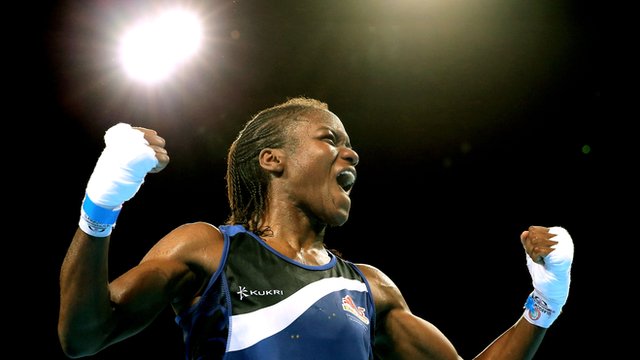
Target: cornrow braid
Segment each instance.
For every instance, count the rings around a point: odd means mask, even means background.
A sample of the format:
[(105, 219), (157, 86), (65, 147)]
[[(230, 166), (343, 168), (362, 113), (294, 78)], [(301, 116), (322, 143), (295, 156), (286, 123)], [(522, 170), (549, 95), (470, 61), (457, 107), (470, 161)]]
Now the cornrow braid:
[(258, 156), (263, 148), (282, 148), (288, 141), (287, 130), (292, 122), (299, 120), (300, 116), (310, 110), (328, 110), (328, 104), (315, 99), (303, 97), (290, 98), (285, 102), (263, 110), (254, 115), (245, 125), (229, 148), (227, 160), (227, 171), (226, 176), (228, 200), (230, 208), (230, 214), (225, 224), (241, 224), (258, 235), (262, 235), (270, 230), (260, 223), (267, 209), (267, 196), (269, 175), (260, 168)]

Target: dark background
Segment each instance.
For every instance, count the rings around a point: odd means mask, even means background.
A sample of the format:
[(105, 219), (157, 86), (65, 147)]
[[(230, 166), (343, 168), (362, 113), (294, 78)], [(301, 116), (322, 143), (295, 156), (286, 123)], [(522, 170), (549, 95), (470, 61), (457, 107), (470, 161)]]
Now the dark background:
[[(10, 56), (17, 63), (7, 74), (14, 80), (10, 105), (19, 109), (18, 132), (5, 132), (6, 142), (17, 141), (21, 156), (12, 156), (30, 180), (15, 207), (27, 222), (14, 244), (25, 257), (17, 257), (19, 288), (31, 309), (19, 319), (16, 334), (23, 352), (39, 351), (51, 359), (64, 359), (56, 337), (59, 268), (77, 223), (85, 185), (102, 148), (104, 130), (120, 121), (156, 129), (166, 140), (172, 163), (161, 173), (150, 175), (136, 197), (125, 205), (112, 241), (110, 273), (115, 277), (136, 263), (156, 240), (181, 223), (202, 220), (221, 225), (228, 214), (224, 178), (226, 149), (242, 126), (255, 112), (300, 94), (324, 100), (342, 120), (361, 159), (349, 223), (329, 231), (326, 244), (341, 251), (347, 259), (377, 266), (397, 283), (414, 312), (441, 328), (465, 358), (472, 358), (518, 319), (531, 284), (518, 234), (530, 225), (563, 226), (572, 234), (576, 248), (571, 295), (562, 315), (551, 328), (538, 354), (539, 359), (576, 358), (608, 353), (607, 358), (626, 353), (609, 327), (623, 319), (615, 314), (626, 306), (622, 289), (631, 264), (622, 260), (632, 251), (625, 240), (632, 235), (620, 209), (633, 204), (624, 139), (634, 115), (623, 110), (621, 84), (627, 76), (624, 59), (629, 48), (608, 9), (588, 1), (356, 1), (352, 0), (282, 1), (189, 1), (204, 14), (208, 34), (203, 52), (172, 82), (148, 88), (126, 80), (115, 65), (113, 51), (116, 31), (140, 11), (172, 1), (102, 1), (38, 3), (28, 10), (32, 20), (15, 30), (28, 40)], [(92, 358), (96, 359), (139, 358), (181, 359), (181, 334), (168, 308), (150, 328)], [(10, 181), (21, 183), (19, 177), (7, 176)]]

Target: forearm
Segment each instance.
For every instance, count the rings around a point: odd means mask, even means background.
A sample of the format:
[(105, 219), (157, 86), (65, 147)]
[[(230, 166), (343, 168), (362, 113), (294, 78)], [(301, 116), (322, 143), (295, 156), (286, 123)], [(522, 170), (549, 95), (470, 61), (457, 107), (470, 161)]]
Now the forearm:
[(533, 325), (521, 317), (513, 326), (503, 333), (477, 356), (473, 359), (481, 360), (494, 359), (508, 360), (511, 359), (517, 360), (528, 359), (532, 359), (537, 351), (546, 333), (546, 328)]
[[(159, 294), (157, 298), (164, 299), (162, 290), (167, 280), (152, 274), (137, 282), (135, 272), (128, 276), (122, 276), (110, 283), (108, 276), (108, 256), (110, 235), (114, 228), (122, 206), (136, 194), (148, 173), (161, 171), (168, 163), (169, 159), (164, 146), (164, 140), (152, 130), (132, 127), (128, 124), (118, 123), (107, 130), (104, 136), (105, 146), (88, 181), (80, 212), (79, 227), (74, 236), (62, 265), (60, 276), (60, 289), (61, 293), (58, 331), (62, 348), (68, 356), (76, 357), (94, 354), (105, 347), (140, 330), (158, 313), (161, 306), (154, 300), (148, 298), (147, 294)], [(151, 302), (141, 317), (136, 310), (144, 308), (145, 301)], [(144, 300), (136, 302), (136, 296)]]
[(92, 238), (78, 228), (62, 264), (60, 275), (60, 304), (58, 330), (60, 340), (65, 352), (71, 356), (77, 356), (88, 355), (96, 352), (105, 346), (106, 339), (114, 326), (112, 316), (113, 312), (111, 304), (108, 283), (108, 251), (109, 237), (99, 238)]
[(480, 359), (532, 359), (543, 340), (547, 329), (559, 316), (568, 296), (571, 279), (570, 271), (573, 258), (573, 241), (567, 231), (560, 227), (548, 227), (532, 226), (521, 234), (521, 241), (527, 254), (527, 266), (533, 281), (534, 291), (530, 294), (525, 303), (523, 316), (510, 328), (499, 337), (475, 358)]

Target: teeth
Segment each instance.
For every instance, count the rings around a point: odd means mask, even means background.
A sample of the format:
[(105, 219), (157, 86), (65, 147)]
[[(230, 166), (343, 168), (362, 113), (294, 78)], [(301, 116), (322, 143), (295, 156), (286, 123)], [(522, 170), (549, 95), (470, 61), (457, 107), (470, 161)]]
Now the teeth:
[(344, 171), (340, 173), (339, 173), (337, 178), (338, 184), (346, 190), (348, 190), (354, 183), (356, 178), (354, 174), (352, 172), (348, 171)]

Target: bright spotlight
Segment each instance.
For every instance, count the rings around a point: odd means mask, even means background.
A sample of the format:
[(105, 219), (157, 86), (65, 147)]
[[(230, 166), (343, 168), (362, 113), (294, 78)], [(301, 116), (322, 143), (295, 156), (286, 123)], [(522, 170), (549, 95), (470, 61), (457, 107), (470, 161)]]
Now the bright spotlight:
[(147, 83), (156, 83), (165, 79), (173, 73), (175, 69), (197, 52), (200, 46), (202, 38), (202, 29), (200, 21), (195, 14), (183, 9), (174, 9), (165, 12), (156, 17), (143, 20), (126, 32), (121, 42), (120, 51), (120, 59), (127, 74), (137, 80)]

